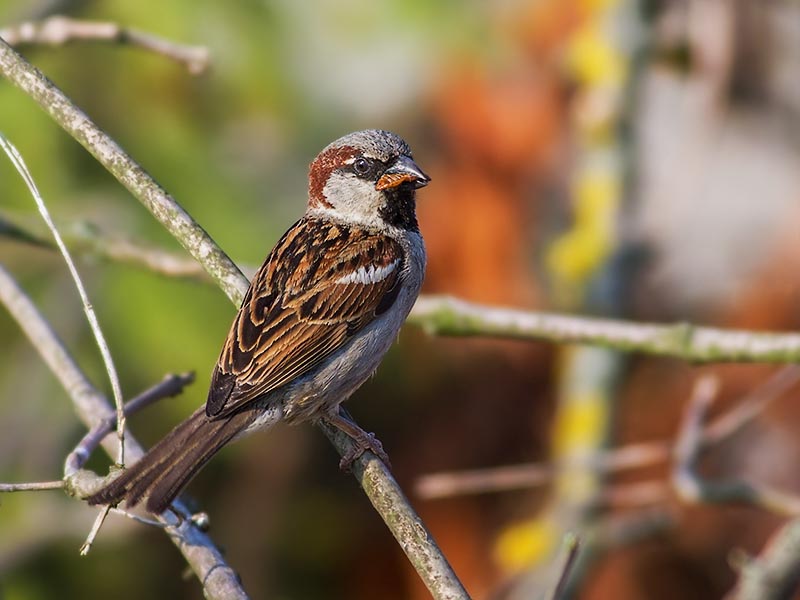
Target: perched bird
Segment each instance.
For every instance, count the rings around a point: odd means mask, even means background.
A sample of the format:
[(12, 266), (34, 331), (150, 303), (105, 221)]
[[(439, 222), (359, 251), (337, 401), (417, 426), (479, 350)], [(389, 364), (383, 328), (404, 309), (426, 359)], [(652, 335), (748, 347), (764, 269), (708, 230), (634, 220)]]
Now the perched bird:
[(144, 457), (88, 499), (89, 504), (115, 504), (125, 500), (130, 507), (147, 497), (146, 508), (153, 513), (162, 513), (207, 461), (227, 443), (257, 429), (267, 428), (281, 421), (293, 423), (323, 419), (353, 438), (358, 451), (341, 459), (345, 468), (367, 448), (386, 460), (380, 442), (340, 412), (340, 405), (377, 369), (418, 296), (424, 275), (426, 256), (415, 213), (415, 192), (431, 180), (413, 161), (410, 147), (399, 136), (384, 130), (366, 130), (345, 135), (325, 148), (310, 165), (308, 206), (304, 216), (285, 233), (255, 275), (225, 341), (211, 378), (207, 402), (153, 447)]

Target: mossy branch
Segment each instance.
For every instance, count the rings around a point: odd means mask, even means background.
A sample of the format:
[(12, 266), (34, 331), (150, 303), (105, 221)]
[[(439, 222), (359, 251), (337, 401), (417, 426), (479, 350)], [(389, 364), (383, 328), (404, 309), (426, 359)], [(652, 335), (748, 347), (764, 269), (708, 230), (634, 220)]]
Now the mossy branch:
[(634, 352), (678, 358), (693, 362), (752, 361), (778, 363), (800, 362), (800, 335), (789, 333), (764, 333), (697, 326), (688, 323), (668, 324), (638, 323), (621, 320), (566, 315), (481, 305), (446, 296), (427, 296), (419, 299), (408, 319), (433, 334), (453, 336), (485, 336), (593, 345), (606, 347), (625, 352)]

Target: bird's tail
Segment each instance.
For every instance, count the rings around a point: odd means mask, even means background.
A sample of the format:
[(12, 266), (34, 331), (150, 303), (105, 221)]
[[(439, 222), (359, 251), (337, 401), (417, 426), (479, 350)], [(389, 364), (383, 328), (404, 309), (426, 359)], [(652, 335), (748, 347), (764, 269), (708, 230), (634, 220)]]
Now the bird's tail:
[(134, 506), (147, 496), (146, 509), (152, 513), (159, 514), (165, 511), (175, 498), (214, 454), (245, 429), (253, 420), (253, 411), (238, 412), (220, 419), (208, 419), (203, 406), (187, 419), (178, 425), (139, 460), (102, 489), (87, 498), (88, 504), (116, 504), (125, 499), (128, 506)]

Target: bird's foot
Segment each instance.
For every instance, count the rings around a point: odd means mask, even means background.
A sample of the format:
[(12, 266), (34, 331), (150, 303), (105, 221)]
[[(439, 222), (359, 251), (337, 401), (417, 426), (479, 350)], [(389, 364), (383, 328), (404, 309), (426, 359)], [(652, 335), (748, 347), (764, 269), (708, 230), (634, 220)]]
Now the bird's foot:
[(353, 463), (363, 455), (365, 451), (369, 451), (382, 461), (387, 467), (391, 469), (389, 458), (381, 443), (373, 433), (363, 430), (359, 425), (355, 423), (342, 408), (325, 416), (325, 421), (352, 439), (355, 444), (349, 451), (344, 454), (339, 463), (340, 469), (346, 472), (351, 471)]
[(351, 472), (353, 462), (361, 457), (365, 451), (370, 451), (391, 469), (390, 460), (381, 443), (373, 433), (361, 430), (361, 435), (352, 438), (355, 444), (340, 460), (339, 466), (342, 471)]

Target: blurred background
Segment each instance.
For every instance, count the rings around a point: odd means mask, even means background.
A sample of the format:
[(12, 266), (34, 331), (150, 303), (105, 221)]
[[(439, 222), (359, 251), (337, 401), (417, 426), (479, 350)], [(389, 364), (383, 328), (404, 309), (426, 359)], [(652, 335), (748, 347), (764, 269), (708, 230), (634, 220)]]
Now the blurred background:
[[(57, 14), (116, 23), (210, 50), (212, 69), (196, 77), (165, 57), (105, 42), (19, 48), (157, 179), (239, 264), (255, 267), (305, 207), (307, 165), (325, 144), (352, 130), (379, 126), (406, 137), (433, 183), (419, 194), (419, 218), (430, 256), (425, 290), (490, 304), (668, 322), (689, 321), (724, 327), (787, 331), (800, 327), (800, 4), (791, 0), (584, 0), (259, 2), (0, 0), (0, 28)], [(783, 519), (761, 508), (683, 502), (669, 489), (669, 460), (627, 474), (574, 466), (608, 448), (655, 440), (674, 441), (694, 382), (701, 375), (715, 375), (721, 386), (713, 411), (723, 413), (765, 382), (777, 368), (757, 365), (694, 366), (682, 361), (531, 342), (432, 337), (410, 324), (374, 378), (347, 405), (364, 428), (377, 433), (392, 459), (395, 474), (474, 598), (532, 598), (552, 576), (562, 537), (568, 530), (582, 535), (583, 547), (567, 593), (572, 599), (719, 598), (734, 586), (742, 555), (758, 553)], [(148, 446), (205, 400), (208, 378), (235, 309), (216, 287), (194, 279), (167, 277), (101, 255), (95, 240), (127, 240), (177, 253), (181, 248), (123, 188), (22, 93), (0, 80), (0, 130), (20, 149), (62, 230), (82, 248), (79, 264), (129, 398), (172, 372), (197, 371), (197, 382), (179, 398), (162, 401), (129, 421), (137, 438)], [(254, 436), (221, 452), (188, 490), (211, 519), (211, 532), (253, 598), (427, 598), (426, 590), (352, 478), (339, 472), (336, 452), (314, 428), (303, 425)], [(77, 554), (97, 512), (56, 492), (3, 495), (0, 506), (0, 597), (16, 600), (52, 598), (199, 598), (202, 590), (162, 532), (111, 516), (88, 558)], [(10, 317), (0, 310), (0, 482), (58, 479), (66, 456), (84, 433), (67, 397)], [(20, 241), (13, 228), (44, 236), (33, 202), (5, 158), (0, 161), (0, 260), (16, 275), (101, 390), (109, 385), (68, 273), (56, 253)], [(704, 456), (702, 473), (712, 479), (738, 478), (800, 494), (798, 386), (788, 385), (770, 407)], [(425, 474), (541, 462), (564, 464), (536, 487), (429, 498), (417, 485)], [(89, 465), (104, 473), (109, 461), (99, 453)]]

